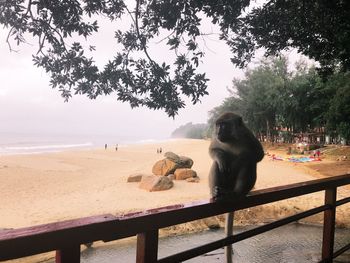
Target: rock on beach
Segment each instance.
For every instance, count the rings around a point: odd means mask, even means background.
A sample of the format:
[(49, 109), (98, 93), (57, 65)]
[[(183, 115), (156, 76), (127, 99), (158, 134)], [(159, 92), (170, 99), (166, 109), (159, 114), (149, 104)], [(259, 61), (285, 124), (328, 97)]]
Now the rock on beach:
[(182, 168), (190, 168), (192, 167), (194, 162), (191, 158), (184, 156), (180, 156), (172, 152), (167, 152), (164, 154), (165, 158), (165, 159), (157, 161), (153, 166), (152, 171), (153, 174), (161, 176), (168, 176), (169, 174), (173, 174), (177, 169)]
[(194, 170), (186, 168), (180, 168), (176, 170), (174, 174), (175, 176), (175, 180), (185, 180), (189, 178), (197, 177), (197, 173)]
[(143, 174), (142, 174), (136, 173), (138, 174), (132, 174), (128, 177), (127, 182), (140, 182), (142, 178)]
[(166, 176), (146, 175), (148, 176), (143, 176), (139, 186), (139, 188), (152, 192), (155, 191), (160, 191), (167, 190), (173, 187), (174, 184), (173, 181)]

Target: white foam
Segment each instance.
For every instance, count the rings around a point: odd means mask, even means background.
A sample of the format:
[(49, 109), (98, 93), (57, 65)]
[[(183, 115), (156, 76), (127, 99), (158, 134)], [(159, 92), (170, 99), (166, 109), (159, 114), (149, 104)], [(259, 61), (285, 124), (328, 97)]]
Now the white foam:
[(89, 142), (85, 143), (69, 144), (44, 144), (36, 145), (38, 144), (26, 145), (16, 145), (6, 146), (0, 147), (0, 154), (7, 155), (28, 154), (37, 154), (51, 152), (59, 152), (68, 149), (75, 149), (84, 148), (88, 147), (93, 146), (93, 143)]

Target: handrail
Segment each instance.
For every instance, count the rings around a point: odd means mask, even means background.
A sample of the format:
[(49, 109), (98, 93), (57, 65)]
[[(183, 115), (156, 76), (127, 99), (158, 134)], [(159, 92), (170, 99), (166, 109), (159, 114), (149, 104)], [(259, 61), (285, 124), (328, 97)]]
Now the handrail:
[[(137, 262), (157, 262), (158, 240), (158, 229), (191, 221), (221, 214), (231, 211), (235, 211), (320, 191), (326, 191), (324, 205), (301, 213), (304, 217), (320, 211), (325, 212), (323, 251), (322, 255), (324, 262), (331, 262), (333, 256), (338, 254), (333, 252), (335, 213), (335, 206), (350, 202), (350, 197), (339, 201), (335, 200), (337, 187), (350, 184), (350, 174), (343, 175), (260, 190), (253, 191), (246, 197), (230, 202), (221, 203), (211, 202), (210, 200), (170, 206), (117, 216), (109, 214), (89, 217), (17, 229), (0, 231), (0, 260), (7, 260), (57, 250), (56, 262), (80, 262), (80, 245), (96, 241), (110, 241), (137, 235)], [(267, 231), (277, 227), (282, 223), (299, 220), (300, 215), (296, 215), (271, 223), (270, 227), (262, 226)], [(221, 247), (237, 242), (237, 235), (221, 240)], [(158, 262), (175, 262), (161, 259)], [(242, 235), (252, 236), (251, 233)], [(343, 252), (350, 247), (346, 246)], [(255, 235), (259, 233), (260, 229)]]

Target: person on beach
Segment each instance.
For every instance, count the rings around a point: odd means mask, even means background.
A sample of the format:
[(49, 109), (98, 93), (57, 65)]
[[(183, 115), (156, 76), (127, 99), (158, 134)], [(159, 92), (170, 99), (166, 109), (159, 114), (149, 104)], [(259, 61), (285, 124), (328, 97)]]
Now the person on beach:
[(107, 148), (107, 144), (105, 144), (105, 151)]
[(319, 158), (320, 156), (320, 152), (319, 148), (316, 152), (317, 157)]
[(115, 150), (118, 151), (118, 144), (116, 144)]

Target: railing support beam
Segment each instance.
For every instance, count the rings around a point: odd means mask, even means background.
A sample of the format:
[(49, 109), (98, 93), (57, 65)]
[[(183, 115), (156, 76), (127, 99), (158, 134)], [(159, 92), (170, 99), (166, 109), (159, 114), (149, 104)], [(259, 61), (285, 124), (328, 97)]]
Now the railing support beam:
[[(233, 235), (233, 230), (234, 216), (234, 212), (230, 213), (232, 212), (226, 214), (225, 227), (225, 233), (226, 237), (229, 237)], [(232, 244), (230, 244), (225, 247), (225, 251), (226, 263), (232, 263), (232, 257), (233, 251)]]
[[(337, 252), (333, 251), (336, 206), (350, 202), (349, 197), (336, 201), (336, 191), (338, 187), (350, 184), (350, 174), (287, 185), (252, 191), (243, 201), (239, 200), (225, 203), (206, 201), (200, 201), (188, 204), (180, 204), (127, 214), (115, 216), (110, 214), (76, 219), (35, 226), (16, 229), (0, 230), (0, 261), (9, 260), (38, 254), (58, 250), (55, 262), (72, 263), (80, 262), (80, 244), (101, 240), (105, 242), (138, 235), (137, 262), (181, 262), (264, 232), (322, 211), (328, 210), (324, 215), (324, 235), (322, 247), (322, 262), (332, 262), (332, 258), (350, 248), (349, 244)], [(264, 204), (313, 193), (326, 190), (325, 200), (326, 204), (321, 206), (275, 222), (264, 226), (228, 237), (158, 260), (158, 229), (233, 211), (236, 211)]]
[(55, 260), (56, 263), (80, 263), (80, 245), (78, 245), (76, 246), (61, 248), (61, 249), (56, 251), (56, 255)]
[(137, 235), (137, 242), (136, 261), (138, 263), (142, 263), (157, 262), (158, 256), (158, 229), (138, 234)]
[(324, 211), (324, 219), (323, 232), (322, 253), (322, 262), (330, 263), (333, 262), (334, 237), (335, 229), (336, 204), (336, 198), (337, 188), (330, 188), (332, 189), (327, 189), (325, 192), (325, 203), (326, 205), (330, 205), (330, 209)]

